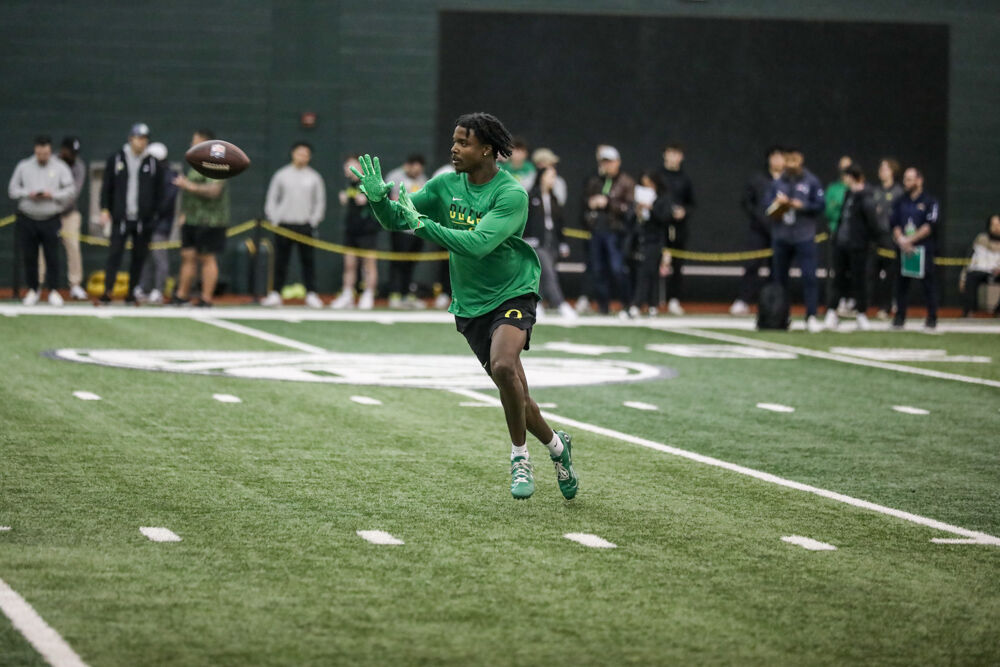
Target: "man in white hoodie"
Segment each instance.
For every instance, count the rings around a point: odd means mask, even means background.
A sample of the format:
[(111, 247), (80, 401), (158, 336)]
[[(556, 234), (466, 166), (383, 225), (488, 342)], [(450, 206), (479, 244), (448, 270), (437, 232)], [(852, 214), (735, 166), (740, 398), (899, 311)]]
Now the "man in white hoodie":
[[(266, 198), (265, 214), (272, 223), (297, 234), (313, 237), (316, 229), (325, 216), (326, 200), (325, 186), (322, 177), (309, 166), (313, 149), (309, 143), (299, 141), (292, 145), (291, 152), (291, 163), (278, 170), (271, 179)], [(260, 303), (265, 306), (282, 306), (281, 290), (285, 283), (292, 248), (297, 246), (302, 264), (302, 277), (307, 291), (305, 302), (310, 308), (319, 308), (324, 305), (316, 293), (313, 248), (306, 244), (275, 233), (274, 241), (275, 253), (275, 272), (273, 289)]]

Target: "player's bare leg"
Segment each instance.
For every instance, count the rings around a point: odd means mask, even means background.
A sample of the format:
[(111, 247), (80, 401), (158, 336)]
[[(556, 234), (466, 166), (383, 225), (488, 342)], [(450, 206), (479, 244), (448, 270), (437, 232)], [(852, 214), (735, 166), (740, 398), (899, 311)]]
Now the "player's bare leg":
[(218, 266), (215, 254), (205, 254), (198, 257), (201, 264), (201, 270), (202, 290), (201, 297), (203, 303), (211, 304), (218, 279)]
[(190, 287), (193, 281), (197, 271), (197, 252), (195, 248), (181, 248), (181, 264), (178, 283), (178, 287), (175, 292), (176, 299), (184, 300), (188, 299), (190, 295)]

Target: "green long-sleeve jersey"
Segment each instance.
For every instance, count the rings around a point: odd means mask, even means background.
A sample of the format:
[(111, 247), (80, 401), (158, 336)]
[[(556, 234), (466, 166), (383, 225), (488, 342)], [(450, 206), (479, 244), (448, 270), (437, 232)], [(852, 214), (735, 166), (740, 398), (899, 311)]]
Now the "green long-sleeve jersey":
[[(417, 236), (434, 242), (448, 249), (452, 291), (451, 313), (461, 317), (476, 317), (490, 312), (508, 299), (530, 293), (539, 294), (540, 263), (536, 253), (522, 238), (527, 217), (528, 203), (527, 193), (514, 176), (501, 170), (491, 181), (482, 185), (470, 184), (466, 173), (444, 173), (428, 181), (422, 189), (411, 196), (416, 209), (429, 220), (414, 230)], [(384, 200), (370, 204), (382, 227), (395, 231), (409, 229), (396, 201)]]

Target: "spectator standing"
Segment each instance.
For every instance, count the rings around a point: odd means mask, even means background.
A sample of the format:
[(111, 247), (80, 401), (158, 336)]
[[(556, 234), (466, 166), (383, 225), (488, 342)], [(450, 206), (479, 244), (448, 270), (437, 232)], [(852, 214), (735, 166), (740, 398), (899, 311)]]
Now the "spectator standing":
[[(840, 158), (838, 162), (837, 179), (827, 185), (824, 197), (825, 203), (824, 212), (830, 237), (834, 236), (841, 218), (842, 211), (848, 187), (845, 171), (852, 163), (852, 158), (845, 155)], [(833, 264), (833, 245), (828, 243), (824, 261), (829, 277)], [(845, 315), (854, 308), (851, 298), (846, 298), (836, 306), (839, 313)]]
[[(563, 236), (564, 215), (563, 208), (555, 193), (555, 189), (558, 176), (555, 165), (559, 158), (553, 154), (548, 166), (540, 170), (532, 188), (528, 193), (528, 213), (523, 238), (535, 251), (541, 264), (540, 285), (540, 293), (550, 307), (556, 308), (563, 317), (569, 319), (577, 319), (577, 312), (565, 301), (560, 284), (556, 263), (558, 258), (566, 258), (569, 254), (569, 247)], [(540, 303), (537, 308), (538, 313), (542, 313)]]
[[(366, 250), (375, 250), (379, 233), (381, 228), (368, 206), (368, 199), (359, 188), (359, 179), (351, 169), (359, 170), (361, 165), (357, 155), (350, 155), (344, 161), (343, 172), (347, 181), (346, 187), (338, 193), (339, 202), (344, 208), (344, 246)], [(353, 308), (357, 276), (358, 256), (345, 253), (343, 260), (342, 289), (339, 295), (330, 305), (334, 309)], [(362, 263), (365, 287), (357, 304), (360, 310), (370, 310), (374, 307), (375, 292), (378, 284), (377, 269), (377, 261), (375, 257), (362, 257)]]
[(24, 260), (28, 291), (21, 302), (26, 306), (36, 305), (40, 296), (40, 289), (38, 260), (40, 247), (46, 258), (48, 269), (49, 304), (62, 307), (64, 301), (57, 290), (58, 280), (58, 235), (61, 223), (60, 217), (69, 202), (74, 198), (76, 189), (72, 172), (66, 164), (52, 155), (52, 139), (44, 134), (35, 138), (33, 156), (23, 159), (17, 164), (9, 182), (8, 191), (9, 197), (17, 201), (17, 231)]
[(816, 277), (817, 253), (815, 238), (818, 220), (824, 209), (823, 190), (819, 180), (804, 165), (804, 156), (800, 148), (786, 148), (784, 174), (773, 184), (769, 198), (769, 213), (776, 221), (772, 228), (772, 277), (787, 290), (789, 269), (793, 259), (797, 260), (801, 271), (804, 298), (806, 307), (806, 327), (809, 332), (814, 333), (821, 331), (822, 327), (816, 316), (818, 307), (818, 285)]
[(148, 151), (150, 129), (144, 122), (132, 126), (127, 143), (118, 151), (112, 154), (106, 162), (101, 191), (101, 224), (111, 227), (110, 247), (106, 262), (104, 292), (99, 301), (102, 305), (110, 302), (127, 241), (132, 240), (132, 247), (126, 303), (137, 304), (135, 290), (138, 286), (153, 230), (153, 221), (162, 204), (164, 186), (161, 165)]
[(858, 330), (869, 330), (871, 326), (867, 316), (867, 293), (865, 279), (869, 248), (880, 236), (876, 206), (871, 189), (866, 186), (863, 170), (853, 163), (845, 168), (844, 175), (847, 191), (841, 209), (841, 217), (832, 234), (831, 243), (833, 275), (825, 319), (825, 327), (833, 329), (839, 325), (838, 306), (842, 299), (849, 298), (855, 302), (857, 311), (856, 322)]
[[(898, 330), (903, 328), (906, 317), (910, 284), (912, 279), (920, 279), (923, 284), (927, 312), (924, 329), (931, 331), (936, 330), (937, 316), (937, 297), (934, 267), (936, 229), (939, 223), (939, 205), (936, 199), (925, 192), (923, 174), (917, 167), (910, 167), (904, 172), (903, 181), (904, 195), (894, 202), (891, 221), (893, 238), (899, 249), (901, 270), (896, 282), (896, 297), (897, 311), (892, 322), (892, 328)], [(922, 265), (915, 271), (911, 270), (913, 264), (919, 264), (922, 255)]]
[(165, 145), (159, 142), (153, 142), (148, 149), (149, 153), (160, 162), (160, 167), (163, 171), (164, 181), (164, 193), (160, 208), (156, 213), (153, 223), (153, 232), (151, 238), (151, 248), (143, 269), (137, 295), (140, 302), (144, 297), (149, 304), (163, 304), (166, 282), (169, 272), (169, 251), (164, 247), (154, 247), (168, 242), (173, 229), (178, 188), (174, 183), (177, 174), (167, 163), (168, 151)]
[[(182, 193), (180, 214), (178, 221), (181, 226), (181, 266), (178, 288), (172, 300), (173, 304), (183, 304), (189, 300), (191, 287), (200, 265), (201, 281), (201, 299), (195, 304), (200, 307), (211, 307), (219, 275), (217, 256), (224, 252), (226, 241), (226, 229), (230, 222), (230, 200), (228, 184), (225, 180), (211, 179), (190, 168), (187, 175), (177, 175), (172, 182)], [(191, 146), (215, 139), (215, 134), (211, 130), (199, 129), (192, 135)]]
[[(559, 160), (558, 156), (549, 148), (543, 147), (535, 150), (532, 154), (531, 159), (539, 174), (548, 167), (555, 167)], [(567, 200), (568, 190), (566, 182), (557, 172), (552, 190), (552, 193), (556, 198), (560, 206), (565, 206)]]
[[(895, 247), (890, 231), (890, 219), (894, 202), (904, 195), (903, 187), (899, 184), (900, 168), (899, 162), (892, 158), (884, 158), (880, 163), (878, 172), (879, 184), (873, 189), (873, 193), (881, 231), (878, 249), (891, 251), (895, 255)], [(899, 271), (897, 259), (876, 252), (872, 255), (869, 272), (872, 300), (877, 309), (876, 318), (883, 320), (888, 319), (893, 309), (892, 304), (895, 278)]]
[[(689, 233), (689, 220), (695, 206), (695, 200), (693, 186), (690, 178), (683, 168), (684, 148), (680, 143), (671, 143), (666, 146), (663, 153), (663, 166), (658, 175), (667, 188), (667, 193), (671, 200), (671, 216), (667, 229), (666, 245), (670, 249), (683, 250), (687, 248)], [(683, 276), (682, 269), (685, 260), (673, 256), (670, 274), (667, 281), (668, 312), (674, 315), (683, 315), (684, 311), (680, 303)]]
[(673, 202), (664, 183), (653, 173), (648, 172), (642, 175), (640, 183), (635, 190), (635, 228), (634, 232), (637, 237), (637, 258), (638, 262), (635, 280), (635, 289), (629, 314), (633, 318), (639, 316), (643, 306), (647, 306), (647, 313), (651, 318), (658, 313), (658, 302), (656, 284), (659, 276), (667, 275), (672, 268), (669, 254), (664, 253), (666, 238), (666, 231), (673, 219)]
[(530, 190), (534, 184), (536, 176), (536, 167), (528, 159), (529, 151), (529, 147), (526, 141), (522, 138), (515, 138), (511, 155), (507, 160), (499, 162), (498, 165), (501, 169), (510, 173), (517, 178), (526, 191)]
[(591, 233), (588, 271), (591, 275), (593, 292), (602, 313), (607, 314), (612, 290), (621, 300), (623, 307), (627, 307), (629, 299), (624, 271), (624, 261), (622, 245), (627, 226), (627, 220), (632, 211), (635, 183), (633, 178), (621, 170), (621, 160), (619, 152), (613, 146), (603, 145), (598, 152), (598, 173), (587, 180), (583, 196), (583, 224)]
[[(60, 146), (59, 157), (71, 170), (75, 187), (73, 196), (61, 215), (60, 237), (67, 257), (67, 275), (70, 287), (70, 298), (74, 300), (87, 300), (87, 294), (81, 285), (83, 276), (82, 259), (80, 248), (81, 215), (78, 209), (78, 202), (86, 177), (85, 161), (79, 157), (80, 143), (78, 138), (70, 136), (63, 139)], [(39, 252), (40, 280), (40, 284), (45, 282), (45, 267), (44, 252)]]
[[(986, 231), (978, 235), (973, 242), (972, 253), (969, 265), (963, 269), (960, 279), (960, 289), (963, 294), (963, 317), (969, 317), (977, 308), (977, 299), (979, 286), (988, 282), (1000, 280), (1000, 214), (993, 214), (987, 219)], [(993, 309), (994, 316), (1000, 317), (1000, 300)]]
[[(746, 185), (741, 202), (741, 206), (749, 222), (746, 246), (749, 251), (770, 250), (772, 245), (771, 232), (772, 222), (766, 211), (769, 200), (769, 195), (775, 183), (782, 175), (784, 168), (784, 152), (779, 146), (773, 146), (767, 149), (764, 168), (752, 175)], [(770, 263), (768, 258), (759, 258), (747, 261), (744, 265), (744, 273), (740, 283), (738, 296), (730, 308), (730, 314), (740, 316), (749, 314), (749, 304), (756, 302), (760, 291), (760, 268)]]
[[(390, 285), (389, 306), (393, 308), (405, 307), (422, 308), (425, 304), (417, 299), (417, 286), (413, 279), (416, 262), (405, 260), (396, 260), (390, 263)], [(387, 174), (387, 181), (395, 184), (389, 195), (392, 200), (398, 200), (400, 188), (411, 194), (418, 192), (428, 180), (425, 171), (426, 160), (421, 154), (411, 154), (403, 164)], [(423, 248), (424, 241), (410, 230), (390, 235), (391, 249), (396, 252), (419, 253)]]
[[(265, 214), (272, 223), (284, 229), (304, 236), (313, 237), (319, 224), (325, 218), (326, 200), (325, 184), (319, 173), (309, 166), (313, 152), (310, 143), (299, 141), (291, 146), (291, 162), (273, 175), (266, 195)], [(293, 248), (297, 248), (302, 267), (302, 276), (307, 292), (304, 304), (312, 308), (321, 308), (323, 304), (316, 292), (313, 246), (275, 233), (274, 237), (275, 255), (275, 272), (273, 290), (261, 301), (261, 305), (272, 307), (282, 305), (281, 291), (285, 284), (290, 256)]]

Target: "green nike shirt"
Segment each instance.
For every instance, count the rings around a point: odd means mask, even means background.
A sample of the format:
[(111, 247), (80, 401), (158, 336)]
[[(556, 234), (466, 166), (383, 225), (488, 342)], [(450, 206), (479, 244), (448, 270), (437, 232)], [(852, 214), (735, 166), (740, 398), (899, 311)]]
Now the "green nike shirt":
[[(430, 180), (411, 198), (418, 211), (431, 220), (414, 231), (416, 235), (439, 244), (449, 251), (449, 265), (452, 287), (452, 300), (449, 311), (457, 316), (471, 318), (489, 313), (508, 299), (530, 293), (539, 294), (540, 264), (536, 253), (522, 238), (527, 216), (528, 195), (516, 178), (507, 172), (501, 170), (490, 182), (480, 185), (470, 184), (466, 173), (444, 173)], [(385, 228), (395, 231), (409, 229), (399, 211), (397, 202), (384, 199), (371, 205), (376, 217)]]

